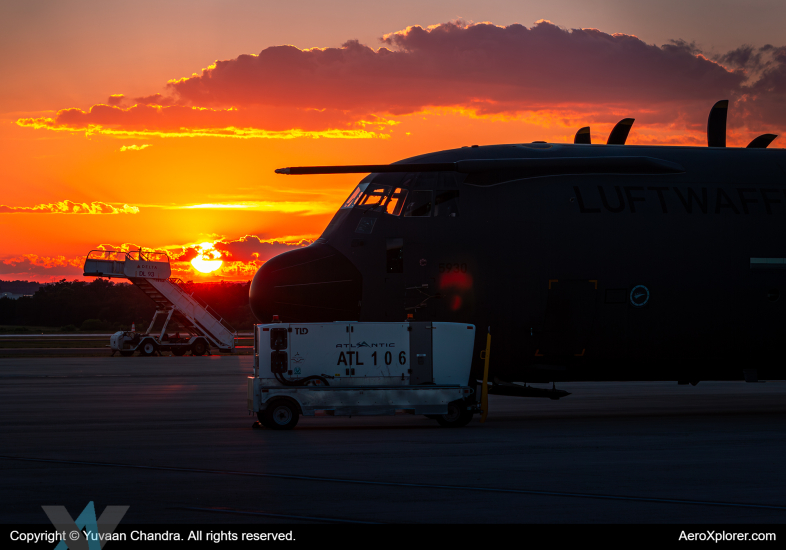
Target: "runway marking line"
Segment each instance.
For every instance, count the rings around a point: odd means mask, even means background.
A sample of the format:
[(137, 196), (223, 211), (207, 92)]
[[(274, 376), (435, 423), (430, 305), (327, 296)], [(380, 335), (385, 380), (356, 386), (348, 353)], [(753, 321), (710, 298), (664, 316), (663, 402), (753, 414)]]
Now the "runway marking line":
[(778, 510), (786, 511), (786, 506), (689, 500), (602, 494), (562, 492), (465, 486), (361, 480), (285, 474), (273, 474), (257, 472), (247, 472), (228, 470), (217, 470), (193, 468), (137, 465), (131, 464), (94, 462), (8, 456), (0, 455), (0, 459), (33, 462), (124, 468), (191, 473), (199, 473), (280, 479), (356, 484), (361, 485), (417, 488), (468, 491), (545, 496), (640, 502), (746, 508)]

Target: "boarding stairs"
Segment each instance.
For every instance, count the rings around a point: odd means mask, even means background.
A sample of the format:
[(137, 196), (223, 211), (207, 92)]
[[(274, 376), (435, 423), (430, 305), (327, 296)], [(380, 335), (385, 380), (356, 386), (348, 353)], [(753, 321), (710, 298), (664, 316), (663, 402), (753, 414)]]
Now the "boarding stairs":
[(156, 312), (147, 331), (150, 335), (158, 318), (164, 315), (165, 319), (161, 333), (163, 337), (170, 322), (174, 321), (189, 331), (205, 337), (212, 345), (223, 351), (230, 351), (234, 350), (237, 333), (219, 314), (202, 301), (182, 287), (182, 280), (171, 278), (171, 270), (168, 257), (165, 253), (140, 250), (125, 252), (97, 250), (91, 251), (87, 256), (84, 267), (84, 276), (116, 278), (125, 278), (144, 292), (156, 305)]

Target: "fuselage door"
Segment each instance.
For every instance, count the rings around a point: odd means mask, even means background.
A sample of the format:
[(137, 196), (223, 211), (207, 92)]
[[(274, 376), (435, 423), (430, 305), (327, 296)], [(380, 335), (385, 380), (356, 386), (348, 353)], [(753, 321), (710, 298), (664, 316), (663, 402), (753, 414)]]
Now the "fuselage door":
[(437, 292), (434, 278), (430, 276), (431, 270), (429, 254), (430, 247), (428, 243), (416, 242), (406, 242), (404, 250), (404, 307), (406, 315), (414, 315), (409, 319), (420, 320), (430, 320), (434, 300)]
[(383, 319), (387, 321), (402, 321), (406, 319), (404, 308), (404, 238), (388, 238), (386, 241), (386, 270), (384, 282), (385, 286), (384, 291), (384, 314)]

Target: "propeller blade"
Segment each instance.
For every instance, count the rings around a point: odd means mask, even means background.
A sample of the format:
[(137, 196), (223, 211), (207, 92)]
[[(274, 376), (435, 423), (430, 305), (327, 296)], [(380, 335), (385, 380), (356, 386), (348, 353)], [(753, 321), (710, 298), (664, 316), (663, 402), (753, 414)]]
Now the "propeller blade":
[(728, 107), (728, 100), (720, 100), (711, 109), (708, 120), (707, 131), (708, 147), (726, 147), (726, 126)]
[(778, 136), (774, 134), (764, 134), (755, 138), (748, 144), (746, 148), (767, 148), (770, 143)]
[(591, 144), (590, 126), (584, 127), (579, 129), (576, 134), (574, 138), (574, 144)]
[(630, 131), (635, 119), (631, 118), (626, 118), (619, 121), (612, 130), (607, 141), (607, 144), (612, 145), (623, 145), (625, 144)]

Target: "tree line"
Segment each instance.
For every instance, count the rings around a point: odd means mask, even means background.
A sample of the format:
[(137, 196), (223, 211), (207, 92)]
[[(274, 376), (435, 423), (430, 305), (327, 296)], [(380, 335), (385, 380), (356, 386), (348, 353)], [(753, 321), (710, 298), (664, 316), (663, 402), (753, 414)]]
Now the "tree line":
[[(80, 330), (128, 330), (134, 322), (138, 331), (146, 329), (155, 312), (155, 304), (140, 288), (128, 283), (113, 283), (106, 279), (99, 278), (89, 282), (61, 280), (55, 283), (44, 284), (31, 296), (25, 296), (18, 299), (0, 298), (0, 325), (53, 327), (71, 331)], [(247, 302), (250, 283), (189, 283), (180, 285), (189, 293), (194, 295), (212, 308), (237, 330), (250, 330), (256, 321)]]

